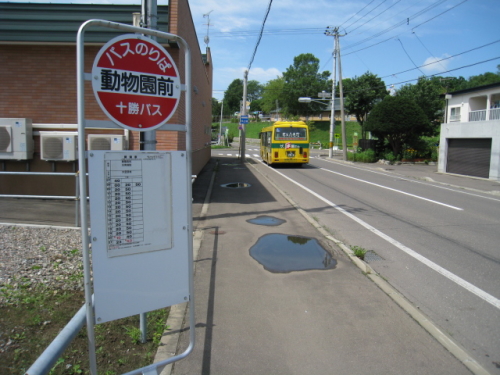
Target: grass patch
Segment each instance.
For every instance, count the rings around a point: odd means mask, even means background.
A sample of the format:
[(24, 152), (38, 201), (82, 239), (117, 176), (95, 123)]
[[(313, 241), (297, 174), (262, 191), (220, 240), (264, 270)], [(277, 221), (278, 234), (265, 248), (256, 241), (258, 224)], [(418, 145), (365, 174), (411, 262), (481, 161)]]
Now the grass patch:
[(353, 251), (354, 255), (362, 260), (364, 260), (365, 256), (367, 252), (367, 250), (361, 247), (357, 246), (351, 246), (351, 250)]
[[(52, 290), (42, 285), (33, 286), (26, 280), (16, 280), (20, 288), (14, 288), (7, 285), (1, 286), (0, 293), (4, 299), (0, 307), (0, 374), (23, 375), (85, 302), (83, 292)], [(139, 331), (139, 316), (133, 316), (95, 326), (97, 366), (99, 374), (119, 374), (143, 367), (152, 363), (164, 331), (169, 309), (165, 308), (147, 314), (148, 327), (147, 342), (142, 344), (136, 339)], [(89, 374), (87, 334), (85, 325), (49, 373), (54, 375), (63, 374)]]
[(368, 149), (368, 150), (360, 152), (356, 152), (352, 153), (350, 151), (347, 155), (349, 161), (368, 163), (373, 163), (377, 161), (378, 160), (375, 155), (375, 151), (370, 149)]

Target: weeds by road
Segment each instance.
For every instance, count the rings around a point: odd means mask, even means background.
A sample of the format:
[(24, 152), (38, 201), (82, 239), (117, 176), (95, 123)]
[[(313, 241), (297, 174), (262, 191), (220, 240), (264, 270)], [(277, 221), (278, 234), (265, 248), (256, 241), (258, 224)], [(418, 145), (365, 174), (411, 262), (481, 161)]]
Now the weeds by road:
[[(43, 285), (33, 285), (27, 280), (18, 280), (14, 285), (1, 286), (0, 293), (2, 302), (0, 306), (0, 374), (23, 375), (48, 345), (81, 307), (84, 303), (83, 292), (50, 289)], [(124, 373), (152, 363), (164, 330), (169, 309), (165, 308), (147, 314), (148, 326), (148, 335), (146, 344), (140, 344), (139, 316), (134, 316), (102, 324), (95, 326), (96, 355), (99, 374), (111, 375)], [(49, 374), (89, 374), (86, 326), (84, 326), (70, 346), (66, 350)]]

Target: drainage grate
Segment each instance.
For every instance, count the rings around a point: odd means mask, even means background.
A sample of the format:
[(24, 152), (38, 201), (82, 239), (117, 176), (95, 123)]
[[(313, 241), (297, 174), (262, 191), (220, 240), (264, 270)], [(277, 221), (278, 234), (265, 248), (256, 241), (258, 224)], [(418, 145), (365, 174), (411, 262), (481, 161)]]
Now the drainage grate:
[(365, 255), (364, 257), (364, 261), (367, 263), (373, 262), (376, 261), (384, 260), (384, 259), (372, 250), (368, 250)]
[(231, 188), (235, 189), (240, 188), (247, 188), (251, 186), (249, 183), (239, 182), (234, 182), (232, 183), (222, 184), (221, 187), (227, 188)]

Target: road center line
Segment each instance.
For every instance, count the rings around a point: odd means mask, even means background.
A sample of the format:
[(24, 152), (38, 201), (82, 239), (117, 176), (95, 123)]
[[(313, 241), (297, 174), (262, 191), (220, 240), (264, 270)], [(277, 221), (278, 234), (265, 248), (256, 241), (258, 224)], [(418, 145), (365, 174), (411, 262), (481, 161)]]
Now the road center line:
[(399, 190), (388, 187), (387, 186), (381, 185), (364, 180), (360, 179), (347, 175), (337, 172), (332, 171), (324, 168), (320, 168), (321, 170), (348, 178), (368, 184), (389, 190), (402, 194), (406, 195), (433, 203), (446, 207), (457, 210), (463, 210), (463, 209), (440, 202), (412, 194)]
[(409, 255), (465, 289), (487, 302), (498, 309), (500, 309), (500, 300), (475, 286), (467, 281), (452, 273), (396, 240), (367, 223), (325, 198), (308, 188), (295, 181), (277, 170), (272, 169), (277, 173), (283, 177), (324, 202), (358, 223), (364, 227)]

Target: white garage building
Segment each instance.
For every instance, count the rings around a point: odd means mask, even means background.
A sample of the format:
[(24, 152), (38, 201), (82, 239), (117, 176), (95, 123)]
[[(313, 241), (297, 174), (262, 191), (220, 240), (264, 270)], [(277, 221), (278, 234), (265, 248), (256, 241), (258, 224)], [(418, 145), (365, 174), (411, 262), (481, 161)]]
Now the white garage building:
[(498, 83), (453, 92), (446, 94), (446, 114), (445, 121), (441, 126), (438, 172), (460, 174), (500, 181), (500, 82)]

